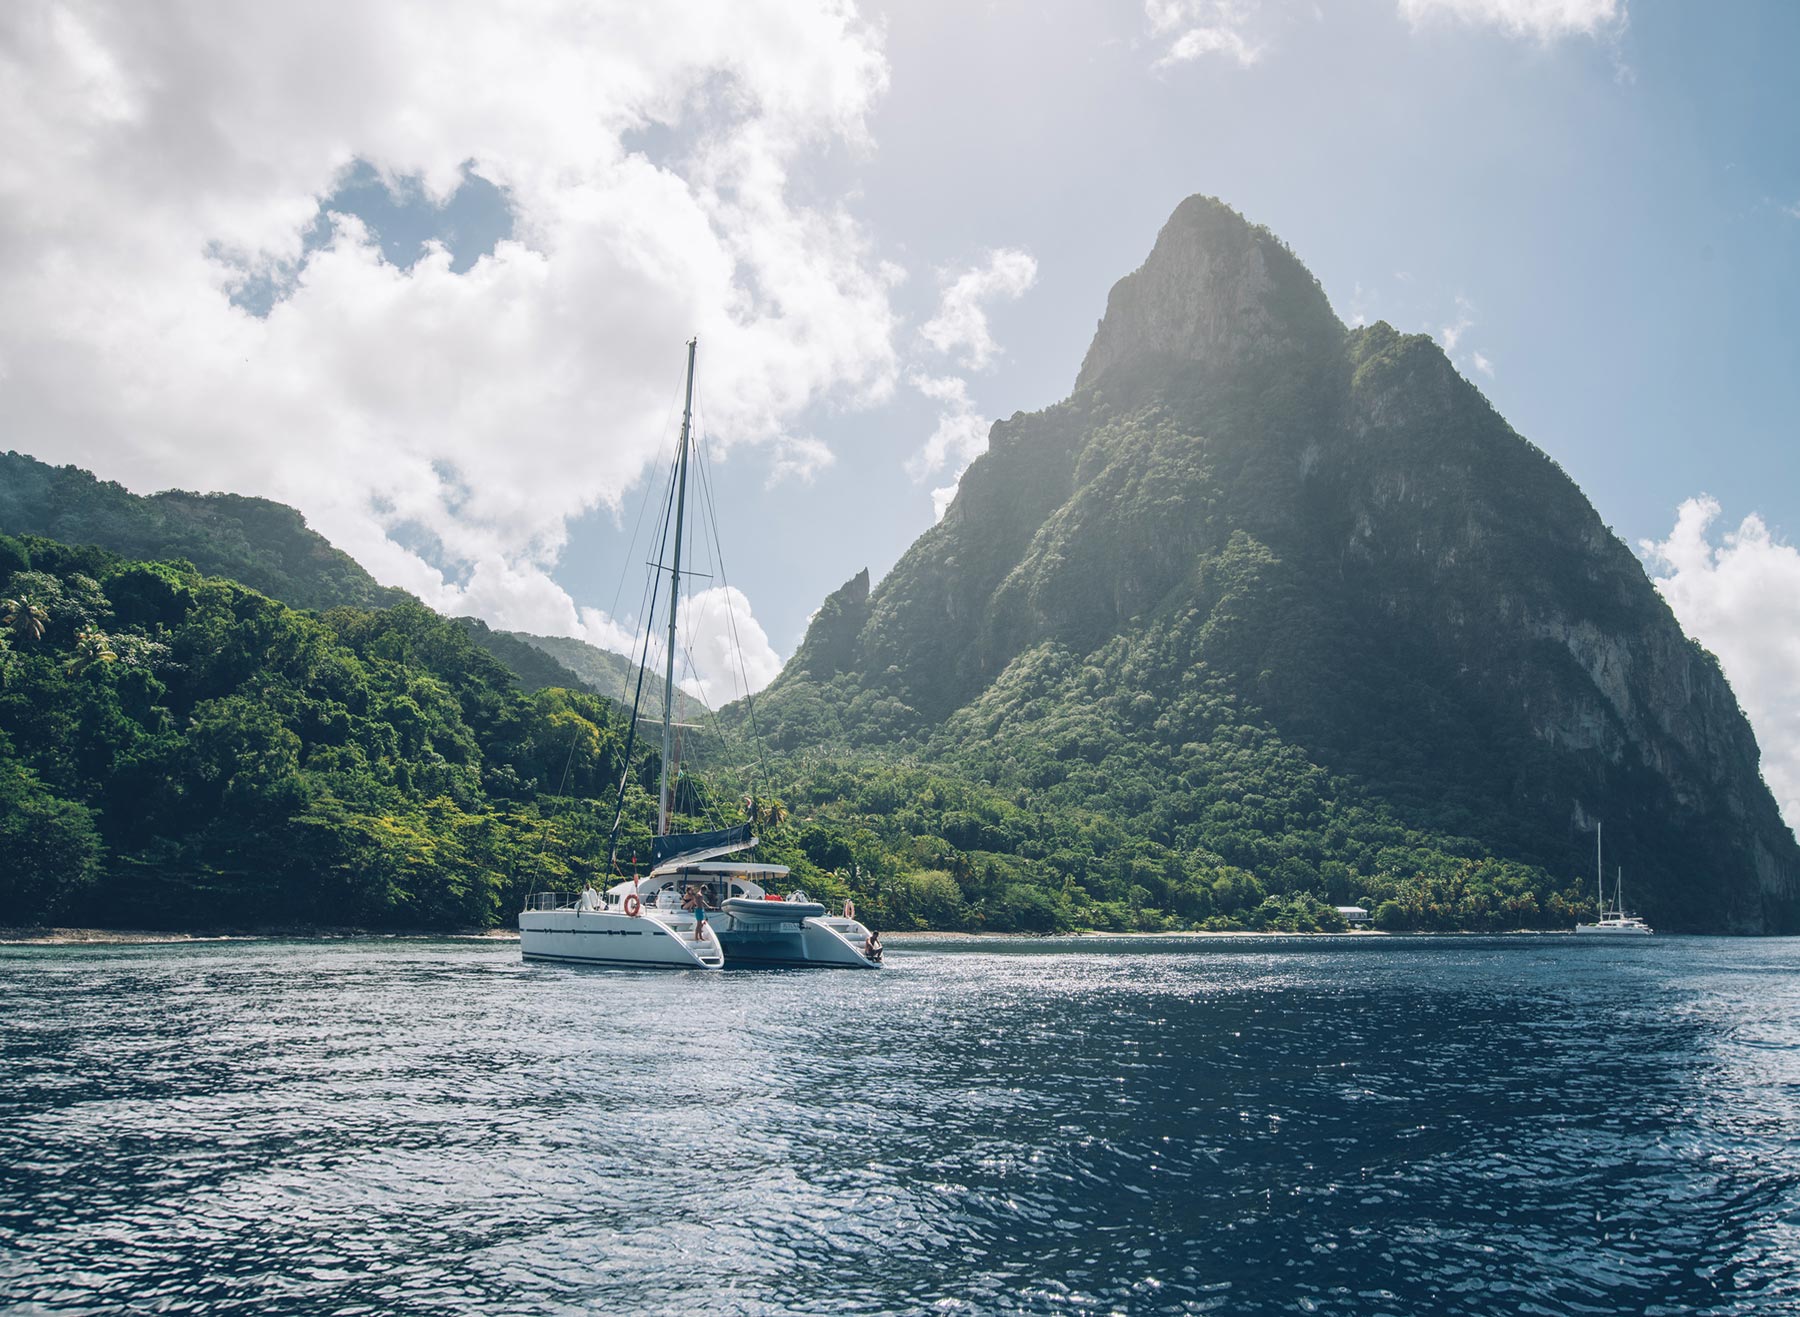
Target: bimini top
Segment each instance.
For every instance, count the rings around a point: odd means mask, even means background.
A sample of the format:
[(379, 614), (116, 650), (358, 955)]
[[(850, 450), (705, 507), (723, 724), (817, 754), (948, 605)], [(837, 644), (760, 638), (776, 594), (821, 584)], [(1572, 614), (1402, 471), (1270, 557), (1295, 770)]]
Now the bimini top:
[(758, 839), (754, 836), (751, 823), (746, 822), (734, 826), (709, 832), (660, 836), (652, 839), (651, 870), (652, 875), (756, 846)]
[(679, 872), (684, 873), (749, 876), (756, 875), (783, 876), (791, 871), (786, 865), (755, 863), (698, 863), (690, 864), (673, 862), (656, 871), (658, 873)]

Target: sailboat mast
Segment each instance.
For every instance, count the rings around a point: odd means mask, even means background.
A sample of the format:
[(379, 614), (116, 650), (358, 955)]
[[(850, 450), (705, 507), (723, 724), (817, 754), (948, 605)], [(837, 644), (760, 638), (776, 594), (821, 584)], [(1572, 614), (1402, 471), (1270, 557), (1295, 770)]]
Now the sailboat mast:
[(669, 772), (673, 751), (672, 728), (675, 688), (674, 684), (681, 545), (684, 517), (686, 476), (690, 438), (694, 374), (697, 338), (689, 340), (684, 408), (678, 453), (676, 484), (677, 496), (674, 532), (665, 681), (665, 694), (662, 727), (662, 750), (657, 835), (667, 835), (671, 810), (669, 791)]
[(1599, 905), (1599, 914), (1603, 916), (1605, 912), (1605, 905), (1603, 887), (1602, 846), (1603, 822), (1597, 821), (1596, 834), (1596, 876), (1597, 898)]

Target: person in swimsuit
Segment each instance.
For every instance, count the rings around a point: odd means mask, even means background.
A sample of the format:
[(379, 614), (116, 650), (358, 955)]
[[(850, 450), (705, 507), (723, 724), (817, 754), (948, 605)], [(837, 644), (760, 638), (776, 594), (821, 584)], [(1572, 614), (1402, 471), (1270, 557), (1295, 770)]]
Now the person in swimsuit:
[(682, 901), (683, 908), (692, 911), (695, 919), (694, 940), (699, 941), (703, 940), (707, 914), (705, 900), (698, 887), (691, 885), (686, 890)]
[(882, 957), (882, 947), (878, 930), (871, 929), (866, 937), (862, 952), (865, 958), (878, 963)]

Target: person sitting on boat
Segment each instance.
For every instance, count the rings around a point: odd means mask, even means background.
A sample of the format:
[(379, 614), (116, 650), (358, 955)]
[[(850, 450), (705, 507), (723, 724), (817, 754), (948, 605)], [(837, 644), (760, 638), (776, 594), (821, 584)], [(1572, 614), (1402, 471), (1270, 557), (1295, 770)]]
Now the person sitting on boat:
[(882, 947), (879, 931), (871, 928), (863, 944), (862, 953), (865, 958), (869, 960), (879, 962), (882, 957)]

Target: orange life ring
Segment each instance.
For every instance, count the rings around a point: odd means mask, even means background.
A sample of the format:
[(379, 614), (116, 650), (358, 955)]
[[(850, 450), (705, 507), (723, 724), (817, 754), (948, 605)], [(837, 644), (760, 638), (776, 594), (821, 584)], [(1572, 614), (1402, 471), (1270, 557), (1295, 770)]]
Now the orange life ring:
[(624, 912), (629, 916), (635, 917), (639, 915), (642, 905), (640, 898), (635, 893), (626, 895), (624, 901)]
[(843, 917), (847, 919), (855, 919), (855, 907), (852, 900), (847, 899), (844, 904), (843, 909)]

